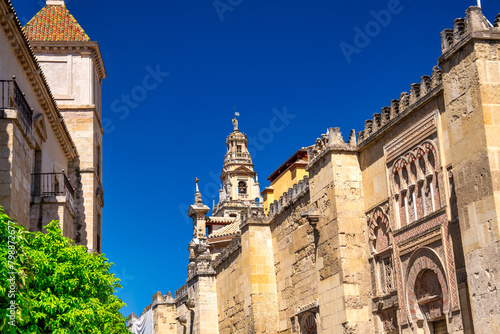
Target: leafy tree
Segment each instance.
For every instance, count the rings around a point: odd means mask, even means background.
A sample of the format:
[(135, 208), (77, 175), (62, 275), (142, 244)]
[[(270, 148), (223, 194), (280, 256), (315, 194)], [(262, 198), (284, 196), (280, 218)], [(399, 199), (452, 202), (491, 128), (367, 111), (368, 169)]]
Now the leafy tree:
[[(11, 221), (8, 216), (0, 211), (0, 333), (37, 333), (74, 334), (78, 333), (107, 334), (129, 333), (125, 325), (126, 319), (118, 312), (125, 304), (114, 294), (116, 289), (120, 288), (119, 279), (109, 272), (112, 263), (108, 263), (104, 255), (88, 253), (85, 247), (75, 245), (73, 241), (64, 237), (58, 223), (53, 222), (46, 226), (46, 233), (25, 231), (23, 227)], [(13, 307), (12, 300), (16, 303)]]

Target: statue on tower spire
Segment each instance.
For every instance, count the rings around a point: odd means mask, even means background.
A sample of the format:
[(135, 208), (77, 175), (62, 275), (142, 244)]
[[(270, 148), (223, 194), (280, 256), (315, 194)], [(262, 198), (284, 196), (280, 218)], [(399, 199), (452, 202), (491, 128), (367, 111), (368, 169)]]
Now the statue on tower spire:
[(235, 116), (232, 122), (234, 127), (234, 131), (236, 132), (239, 131), (238, 126), (238, 121), (237, 117), (240, 116), (239, 112), (236, 112), (236, 106), (234, 106), (234, 112)]

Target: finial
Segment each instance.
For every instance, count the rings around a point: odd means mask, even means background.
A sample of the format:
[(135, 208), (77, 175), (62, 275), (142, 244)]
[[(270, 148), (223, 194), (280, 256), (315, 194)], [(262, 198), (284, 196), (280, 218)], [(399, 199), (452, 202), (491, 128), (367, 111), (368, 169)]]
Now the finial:
[(203, 204), (202, 202), (202, 198), (201, 194), (199, 190), (199, 180), (200, 179), (196, 178), (196, 188), (195, 199), (195, 203), (199, 204)]
[(233, 122), (234, 130), (235, 131), (239, 131), (238, 126), (238, 121), (237, 117), (241, 116), (240, 115), (240, 113), (236, 111), (236, 106), (233, 107), (235, 116), (232, 122)]

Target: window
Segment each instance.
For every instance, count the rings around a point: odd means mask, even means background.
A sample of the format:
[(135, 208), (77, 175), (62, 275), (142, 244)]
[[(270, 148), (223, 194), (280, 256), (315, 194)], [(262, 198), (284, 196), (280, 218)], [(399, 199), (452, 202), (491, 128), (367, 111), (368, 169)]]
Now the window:
[(245, 182), (244, 181), (240, 181), (238, 184), (238, 193), (241, 194), (247, 194), (247, 186)]

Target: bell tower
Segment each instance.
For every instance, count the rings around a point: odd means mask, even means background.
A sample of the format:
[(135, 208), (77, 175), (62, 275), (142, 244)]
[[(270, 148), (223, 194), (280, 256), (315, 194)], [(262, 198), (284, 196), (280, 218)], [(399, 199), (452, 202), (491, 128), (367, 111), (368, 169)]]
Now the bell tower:
[(239, 113), (235, 111), (235, 116), (233, 120), (233, 132), (228, 136), (226, 141), (227, 149), (221, 176), (221, 188), (219, 192), (219, 203), (214, 207), (213, 214), (216, 217), (239, 217), (242, 211), (246, 211), (248, 207), (254, 206), (257, 207), (263, 205), (263, 200), (260, 193), (260, 185), (258, 181), (257, 173), (255, 172), (251, 157), (247, 147), (248, 142), (246, 134), (240, 132), (238, 125), (238, 119)]
[(66, 125), (75, 143), (79, 156), (79, 161), (69, 168), (70, 179), (76, 187), (75, 210), (76, 233), (75, 240), (78, 244), (86, 245), (89, 250), (100, 253), (102, 249), (102, 211), (104, 203), (104, 191), (102, 176), (102, 138), (104, 133), (101, 121), (102, 112), (101, 105), (101, 82), (107, 77), (98, 42), (91, 39), (66, 7), (64, 0), (46, 0), (46, 4), (26, 25), (24, 29), (45, 76)]

